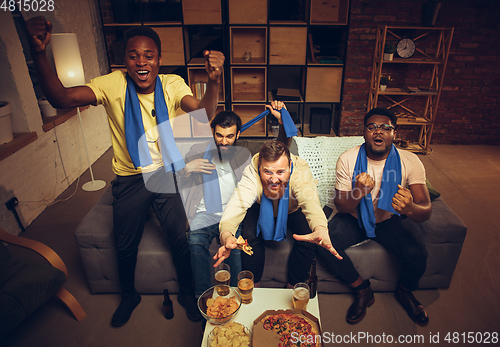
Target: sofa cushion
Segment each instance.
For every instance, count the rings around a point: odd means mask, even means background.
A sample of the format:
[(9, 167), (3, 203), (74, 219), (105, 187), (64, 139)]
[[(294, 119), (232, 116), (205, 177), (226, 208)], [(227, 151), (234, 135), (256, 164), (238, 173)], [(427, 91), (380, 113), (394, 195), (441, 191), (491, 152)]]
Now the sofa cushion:
[(47, 263), (20, 259), (11, 258), (0, 262), (0, 339), (5, 336), (29, 315), (53, 296), (62, 287), (66, 280), (65, 273)]

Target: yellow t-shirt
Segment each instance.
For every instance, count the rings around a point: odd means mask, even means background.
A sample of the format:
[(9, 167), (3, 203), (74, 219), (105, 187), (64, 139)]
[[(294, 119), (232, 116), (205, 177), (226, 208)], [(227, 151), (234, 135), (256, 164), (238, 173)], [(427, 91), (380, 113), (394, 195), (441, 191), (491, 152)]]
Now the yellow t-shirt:
[[(127, 80), (125, 71), (116, 71), (109, 74), (93, 79), (86, 85), (91, 88), (96, 96), (97, 104), (102, 104), (107, 112), (109, 125), (111, 130), (112, 143), (114, 154), (112, 165), (113, 172), (118, 175), (125, 176), (137, 174), (144, 172), (151, 172), (163, 166), (163, 162), (157, 141), (158, 137), (156, 117), (152, 117), (152, 111), (154, 108), (154, 92), (149, 94), (138, 94), (139, 101), (142, 113), (144, 128), (147, 138), (153, 164), (143, 168), (135, 168), (131, 159), (126, 145), (124, 111)], [(181, 106), (181, 101), (184, 96), (193, 94), (181, 76), (172, 75), (159, 75), (162, 84), (171, 124)]]

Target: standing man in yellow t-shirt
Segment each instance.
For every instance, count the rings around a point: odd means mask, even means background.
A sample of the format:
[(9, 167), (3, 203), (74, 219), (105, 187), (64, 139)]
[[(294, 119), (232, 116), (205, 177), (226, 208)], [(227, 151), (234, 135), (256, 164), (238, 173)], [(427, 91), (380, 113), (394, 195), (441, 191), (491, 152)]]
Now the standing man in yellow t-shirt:
[[(102, 104), (107, 111), (111, 132), (114, 155), (113, 162), (113, 171), (117, 175), (112, 184), (114, 233), (117, 247), (119, 275), (122, 292), (121, 302), (110, 323), (116, 327), (124, 325), (141, 299), (134, 286), (134, 277), (138, 248), (149, 209), (152, 205), (172, 250), (180, 288), (178, 301), (185, 309), (189, 319), (195, 321), (201, 320), (194, 296), (189, 248), (186, 235), (186, 218), (181, 198), (176, 190), (173, 173), (185, 164), (176, 160), (179, 156), (170, 127), (166, 126), (175, 115), (178, 107), (187, 112), (205, 108), (209, 121), (213, 116), (217, 106), (218, 88), (225, 58), (220, 51), (204, 51), (206, 71), (209, 77), (205, 95), (201, 100), (194, 98), (189, 88), (178, 75), (158, 75), (161, 62), (161, 42), (155, 31), (146, 27), (137, 27), (129, 30), (125, 41), (125, 64), (127, 72), (118, 71), (93, 79), (88, 85), (69, 88), (64, 87), (50, 66), (45, 50), (50, 41), (52, 25), (41, 16), (27, 21), (32, 55), (39, 77), (39, 81), (49, 102), (56, 108), (68, 108)], [(199, 121), (207, 122), (206, 118)]]

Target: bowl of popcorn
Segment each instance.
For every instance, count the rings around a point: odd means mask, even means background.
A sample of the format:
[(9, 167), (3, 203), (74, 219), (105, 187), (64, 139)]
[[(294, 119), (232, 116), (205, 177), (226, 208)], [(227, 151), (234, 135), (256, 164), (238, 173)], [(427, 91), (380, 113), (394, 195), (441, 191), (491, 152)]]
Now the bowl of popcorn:
[(212, 347), (249, 347), (252, 345), (251, 340), (251, 334), (250, 330), (239, 322), (230, 322), (223, 325), (219, 325), (214, 328), (210, 333), (208, 337), (207, 346)]
[(198, 308), (205, 319), (212, 324), (224, 324), (233, 318), (241, 307), (242, 302), (241, 297), (237, 290), (226, 285), (216, 285), (205, 291), (198, 299)]

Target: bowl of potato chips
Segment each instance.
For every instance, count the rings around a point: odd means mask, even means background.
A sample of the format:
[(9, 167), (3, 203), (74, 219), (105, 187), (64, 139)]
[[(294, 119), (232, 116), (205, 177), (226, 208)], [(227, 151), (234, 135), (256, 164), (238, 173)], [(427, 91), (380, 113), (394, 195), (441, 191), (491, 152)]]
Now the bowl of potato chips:
[(212, 347), (248, 347), (252, 346), (251, 333), (249, 329), (245, 326), (238, 322), (229, 322), (229, 323), (221, 325), (216, 326), (210, 333), (207, 340), (207, 346)]
[(241, 297), (237, 290), (226, 285), (216, 285), (205, 291), (198, 299), (198, 308), (205, 319), (212, 324), (224, 324), (233, 318), (241, 307), (242, 302)]

